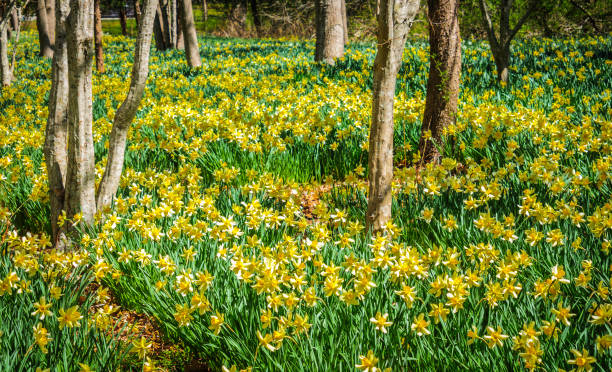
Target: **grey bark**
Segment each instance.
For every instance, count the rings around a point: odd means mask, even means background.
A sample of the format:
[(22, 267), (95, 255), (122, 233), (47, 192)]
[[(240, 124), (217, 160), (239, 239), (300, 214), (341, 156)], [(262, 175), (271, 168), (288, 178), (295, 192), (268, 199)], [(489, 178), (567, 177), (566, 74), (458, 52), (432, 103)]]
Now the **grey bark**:
[(344, 53), (344, 32), (342, 12), (342, 0), (315, 0), (316, 35), (317, 39), (315, 53), (315, 61), (321, 61), (332, 65), (335, 64), (335, 59), (342, 57)]
[(366, 224), (374, 233), (382, 230), (391, 218), (392, 187), (393, 171), (393, 107), (397, 74), (401, 65), (403, 52), (408, 33), (419, 8), (419, 0), (381, 0), (379, 13), (377, 38), (378, 48), (374, 64), (373, 96), (372, 103), (372, 121), (369, 138), (369, 187), (368, 206), (366, 214)]
[(201, 66), (201, 60), (198, 47), (197, 34), (194, 20), (191, 0), (179, 0), (180, 2), (181, 27), (183, 31), (186, 57), (189, 67), (197, 67)]
[(343, 27), (344, 44), (346, 45), (349, 43), (348, 32), (348, 17), (346, 7), (346, 0), (341, 0), (341, 11)]
[(53, 49), (49, 35), (49, 31), (45, 0), (38, 0), (37, 3), (37, 17), (36, 15), (38, 33), (39, 33), (40, 56), (51, 58), (53, 57)]
[(136, 113), (144, 92), (148, 75), (149, 54), (151, 43), (151, 39), (158, 0), (145, 0), (135, 48), (134, 61), (129, 92), (124, 101), (116, 112), (109, 140), (109, 154), (104, 174), (97, 192), (96, 202), (98, 210), (103, 210), (110, 206), (118, 188), (123, 167), (128, 131), (131, 123)]
[(139, 27), (140, 23), (141, 16), (141, 12), (140, 1), (138, 0), (134, 0), (134, 11), (136, 24), (137, 28)]
[(67, 36), (68, 74), (69, 87), (68, 114), (68, 153), (65, 200), (64, 208), (68, 219), (72, 219), (77, 213), (81, 214), (82, 219), (85, 224), (92, 224), (96, 210), (95, 199), (95, 168), (94, 147), (92, 131), (92, 71), (91, 64), (94, 53), (93, 47), (94, 31), (94, 0), (70, 0), (70, 13), (68, 17)]
[(52, 70), (51, 87), (49, 95), (49, 111), (46, 128), (44, 150), (48, 179), (50, 201), (52, 236), (56, 245), (59, 240), (58, 217), (64, 208), (67, 161), (68, 105), (69, 86), (68, 81), (68, 66), (66, 36), (66, 18), (69, 11), (69, 0), (56, 0), (56, 48), (52, 63)]

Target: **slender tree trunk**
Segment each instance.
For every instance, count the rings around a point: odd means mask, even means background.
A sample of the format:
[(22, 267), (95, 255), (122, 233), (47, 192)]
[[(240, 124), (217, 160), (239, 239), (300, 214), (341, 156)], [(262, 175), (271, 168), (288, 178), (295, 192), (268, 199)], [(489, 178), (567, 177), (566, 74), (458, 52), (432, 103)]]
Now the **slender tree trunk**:
[(55, 42), (56, 27), (55, 22), (55, 0), (45, 0), (47, 20), (47, 26), (49, 37), (50, 43), (54, 48)]
[(0, 80), (1, 86), (9, 86), (12, 81), (12, 77), (11, 70), (8, 57), (8, 23), (4, 23), (4, 25), (0, 25)]
[(457, 13), (459, 5), (458, 0), (428, 0), (429, 37), (430, 49), (430, 62), (425, 109), (419, 146), (423, 162), (439, 162), (441, 157), (439, 149), (443, 145), (442, 136), (444, 128), (455, 121), (458, 100), (461, 65), (461, 46), (460, 33)]
[(100, 5), (100, 0), (94, 0), (94, 7), (95, 41), (96, 69), (100, 74), (105, 72), (104, 58), (103, 45), (103, 36)]
[(419, 5), (419, 0), (381, 0), (377, 37), (378, 49), (374, 64), (373, 96), (372, 105), (372, 121), (369, 138), (369, 187), (368, 206), (366, 216), (366, 224), (374, 233), (382, 230), (391, 217), (393, 166), (393, 107), (397, 74), (401, 65), (403, 52), (408, 32), (418, 11)]
[(92, 129), (92, 75), (91, 60), (93, 56), (94, 28), (94, 0), (70, 0), (70, 13), (68, 17), (67, 36), (68, 73), (69, 88), (68, 111), (68, 147), (65, 203), (64, 208), (68, 219), (72, 219), (76, 214), (80, 214), (82, 221), (86, 224), (92, 224), (96, 210), (95, 199), (95, 166), (94, 147)]
[(253, 18), (254, 25), (256, 29), (257, 34), (259, 34), (261, 26), (261, 22), (260, 18), (257, 4), (257, 0), (250, 0), (251, 10)]
[(124, 4), (122, 4), (119, 11), (120, 15), (120, 24), (123, 37), (128, 35), (127, 24), (127, 17), (125, 8)]
[(37, 27), (39, 35), (40, 55), (44, 57), (51, 58), (53, 57), (53, 50), (49, 36), (48, 27), (48, 23), (46, 9), (45, 0), (37, 0)]
[(151, 39), (158, 0), (144, 0), (144, 7), (136, 43), (130, 88), (124, 101), (116, 112), (109, 140), (109, 154), (104, 174), (97, 192), (96, 202), (98, 210), (103, 210), (109, 207), (117, 191), (122, 171), (129, 127), (136, 113), (145, 89), (148, 72), (149, 55)]
[(19, 29), (20, 27), (20, 18), (17, 12), (21, 13), (20, 9), (18, 12), (18, 9), (19, 8), (14, 8), (12, 12), (11, 13), (11, 29), (14, 31)]
[(321, 61), (332, 65), (335, 64), (335, 59), (342, 57), (344, 53), (344, 32), (342, 12), (342, 0), (316, 0), (315, 6), (317, 34), (317, 46), (315, 52), (315, 61)]
[(341, 10), (343, 27), (344, 37), (344, 43), (346, 46), (349, 42), (348, 33), (348, 17), (346, 7), (346, 0), (341, 0)]
[(140, 1), (138, 0), (134, 0), (134, 11), (137, 28), (139, 28), (141, 20), (141, 12)]
[(202, 0), (202, 10), (204, 26), (205, 30), (206, 30), (206, 23), (208, 19), (208, 11), (207, 0)]
[(177, 48), (178, 44), (178, 19), (177, 15), (178, 13), (177, 0), (169, 0), (171, 5), (170, 10), (170, 14), (171, 28), (170, 26), (171, 34), (171, 45), (173, 48)]
[(179, 0), (180, 2), (181, 24), (185, 41), (185, 52), (188, 64), (191, 67), (197, 67), (201, 66), (201, 59), (199, 53), (196, 28), (193, 16), (192, 5), (191, 0)]
[(49, 111), (46, 128), (44, 150), (48, 179), (50, 201), (52, 236), (55, 247), (60, 240), (59, 235), (60, 229), (58, 225), (58, 218), (64, 208), (67, 165), (68, 102), (69, 87), (68, 80), (68, 67), (66, 37), (66, 20), (69, 10), (69, 0), (56, 0), (56, 48), (52, 63), (52, 70), (51, 87), (49, 95)]

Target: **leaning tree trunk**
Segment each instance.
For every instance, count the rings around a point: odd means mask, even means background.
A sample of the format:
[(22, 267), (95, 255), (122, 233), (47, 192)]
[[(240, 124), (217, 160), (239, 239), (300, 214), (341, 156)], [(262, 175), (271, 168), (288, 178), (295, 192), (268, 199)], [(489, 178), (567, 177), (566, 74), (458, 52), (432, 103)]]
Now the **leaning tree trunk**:
[(366, 224), (374, 233), (383, 229), (391, 217), (393, 166), (393, 109), (396, 81), (408, 32), (418, 11), (419, 5), (419, 0), (381, 0), (377, 36), (378, 49), (374, 64), (373, 96), (372, 105), (372, 120), (369, 138), (369, 191)]
[(103, 44), (103, 34), (101, 16), (100, 4), (100, 0), (94, 0), (94, 16), (95, 40), (95, 44), (96, 68), (99, 73), (104, 73), (105, 71), (104, 59)]
[(342, 57), (344, 53), (344, 32), (342, 11), (342, 0), (315, 0), (316, 38), (315, 61), (321, 61), (332, 65), (335, 64), (335, 59)]
[(119, 10), (120, 18), (120, 24), (123, 37), (128, 35), (127, 24), (127, 17), (125, 8), (124, 4), (121, 4), (120, 11)]
[(439, 163), (441, 156), (439, 149), (443, 146), (442, 137), (444, 128), (455, 121), (457, 108), (461, 67), (461, 44), (458, 17), (458, 10), (459, 4), (458, 0), (428, 0), (428, 6), (430, 61), (425, 110), (423, 120), (419, 145), (422, 162), (426, 163), (430, 162)]
[(39, 33), (40, 56), (51, 58), (53, 57), (53, 47), (50, 40), (48, 22), (46, 9), (45, 0), (37, 0), (37, 14), (36, 16), (38, 33)]
[(92, 75), (91, 60), (93, 56), (94, 22), (94, 0), (70, 0), (70, 13), (68, 17), (67, 36), (68, 72), (69, 89), (68, 102), (68, 146), (66, 188), (64, 209), (68, 219), (73, 219), (75, 215), (79, 214), (85, 224), (92, 224), (96, 210), (95, 199), (95, 166), (94, 147), (92, 129)]
[(196, 28), (193, 16), (192, 4), (191, 0), (179, 0), (180, 2), (181, 27), (183, 31), (186, 57), (189, 67), (197, 67), (201, 66), (201, 59), (199, 53)]
[(53, 47), (55, 44), (56, 33), (55, 10), (55, 0), (45, 0), (47, 20), (47, 26), (49, 37), (50, 42)]
[(68, 79), (68, 66), (66, 36), (66, 20), (69, 10), (69, 0), (56, 0), (56, 36), (55, 51), (52, 63), (52, 70), (51, 87), (49, 95), (49, 111), (46, 128), (44, 150), (48, 179), (51, 215), (51, 223), (54, 246), (60, 241), (59, 236), (60, 229), (58, 225), (58, 218), (64, 207), (65, 188), (67, 165), (68, 99), (69, 90)]
[(128, 94), (116, 113), (110, 136), (108, 158), (105, 170), (97, 192), (97, 209), (103, 210), (110, 206), (113, 198), (117, 192), (123, 167), (128, 131), (131, 123), (134, 118), (143, 95), (148, 74), (149, 53), (151, 44), (151, 39), (158, 0), (145, 0), (143, 12), (136, 42), (130, 87)]

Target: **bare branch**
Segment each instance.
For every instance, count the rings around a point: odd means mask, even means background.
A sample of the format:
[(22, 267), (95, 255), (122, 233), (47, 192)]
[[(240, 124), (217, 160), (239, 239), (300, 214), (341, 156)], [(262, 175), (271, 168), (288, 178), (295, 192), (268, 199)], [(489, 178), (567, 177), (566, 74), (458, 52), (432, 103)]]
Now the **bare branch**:
[(508, 36), (507, 40), (501, 40), (501, 42), (508, 46), (512, 40), (529, 17), (536, 8), (538, 3), (538, 1), (536, 0), (532, 0), (528, 8), (521, 18), (519, 20)]
[(496, 49), (499, 43), (495, 34), (492, 23), (490, 13), (486, 0), (479, 0), (479, 4), (483, 18), (485, 28), (490, 42)]
[(573, 5), (585, 14), (590, 21), (592, 25), (597, 32), (601, 32), (601, 30), (597, 25), (595, 18), (590, 14), (589, 14), (587, 10), (574, 0), (570, 0), (570, 3)]

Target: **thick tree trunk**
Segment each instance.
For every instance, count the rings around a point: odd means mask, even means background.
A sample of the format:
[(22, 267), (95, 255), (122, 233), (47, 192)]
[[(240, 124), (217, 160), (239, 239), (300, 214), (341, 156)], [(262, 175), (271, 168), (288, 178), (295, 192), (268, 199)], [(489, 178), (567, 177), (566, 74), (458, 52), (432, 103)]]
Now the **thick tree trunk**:
[(454, 122), (457, 109), (461, 63), (461, 44), (458, 17), (459, 0), (428, 0), (428, 7), (430, 56), (430, 62), (425, 109), (419, 145), (419, 149), (423, 162), (439, 162), (441, 157), (439, 150), (443, 144), (442, 137), (444, 128)]
[(103, 44), (103, 36), (100, 5), (100, 0), (94, 0), (94, 17), (95, 39), (95, 50), (96, 68), (99, 73), (104, 73), (105, 71), (104, 59)]
[(498, 81), (507, 84), (509, 80), (509, 67), (510, 53), (509, 42), (506, 46), (501, 46), (492, 51), (492, 52), (496, 66), (496, 69)]
[(342, 57), (344, 53), (344, 32), (342, 11), (342, 0), (316, 0), (315, 5), (317, 37), (315, 55), (315, 61), (321, 61), (332, 65), (335, 64), (335, 59)]
[(12, 75), (8, 57), (8, 23), (4, 23), (3, 25), (0, 25), (0, 80), (1, 86), (10, 86), (12, 79)]
[(348, 17), (346, 9), (346, 0), (341, 0), (341, 10), (343, 27), (344, 37), (344, 43), (346, 46), (349, 42), (348, 33)]
[(109, 141), (109, 153), (106, 167), (97, 194), (97, 209), (103, 210), (110, 206), (118, 188), (123, 167), (128, 131), (131, 123), (134, 118), (143, 95), (148, 74), (149, 54), (154, 21), (158, 0), (145, 0), (143, 12), (136, 42), (130, 87), (128, 94), (116, 113)]
[(127, 17), (125, 7), (122, 5), (121, 5), (119, 13), (120, 13), (120, 24), (123, 37), (128, 35), (127, 24)]
[(140, 1), (138, 0), (134, 0), (134, 12), (136, 24), (137, 28), (139, 28), (141, 20), (141, 12)]
[(66, 37), (66, 20), (69, 10), (69, 0), (56, 0), (56, 48), (53, 59), (52, 66), (51, 88), (49, 95), (49, 111), (46, 128), (44, 150), (48, 179), (50, 202), (52, 235), (55, 246), (59, 240), (59, 233), (58, 218), (64, 208), (65, 187), (67, 167), (68, 98), (69, 91), (68, 78), (68, 67)]
[(92, 129), (92, 75), (91, 60), (93, 56), (94, 22), (94, 0), (70, 0), (70, 13), (68, 17), (67, 36), (68, 73), (69, 89), (68, 112), (68, 148), (65, 202), (64, 208), (68, 219), (72, 219), (76, 214), (80, 214), (82, 221), (86, 224), (92, 224), (96, 210), (95, 199), (95, 168), (94, 147)]
[[(11, 15), (10, 26), (12, 31), (15, 31), (19, 29), (20, 27), (20, 17), (18, 14), (18, 9), (16, 8), (15, 7), (11, 13)], [(21, 12), (22, 11), (19, 11), (19, 15)]]
[(47, 26), (50, 43), (54, 48), (55, 42), (56, 27), (55, 22), (55, 0), (45, 0), (47, 20)]
[(50, 39), (49, 34), (49, 30), (46, 9), (45, 0), (37, 0), (37, 27), (39, 35), (40, 55), (44, 57), (51, 58), (53, 57), (53, 48)]
[(196, 28), (193, 16), (192, 4), (191, 0), (180, 0), (180, 5), (181, 24), (184, 36), (185, 46), (185, 51), (187, 62), (190, 67), (197, 67), (201, 66), (201, 59), (199, 53)]
[(381, 0), (377, 37), (378, 49), (374, 64), (373, 96), (372, 105), (372, 120), (369, 138), (369, 187), (368, 206), (366, 216), (366, 224), (374, 233), (382, 230), (391, 218), (392, 186), (393, 172), (393, 107), (397, 74), (401, 65), (404, 47), (412, 22), (418, 11), (419, 5), (419, 0)]

